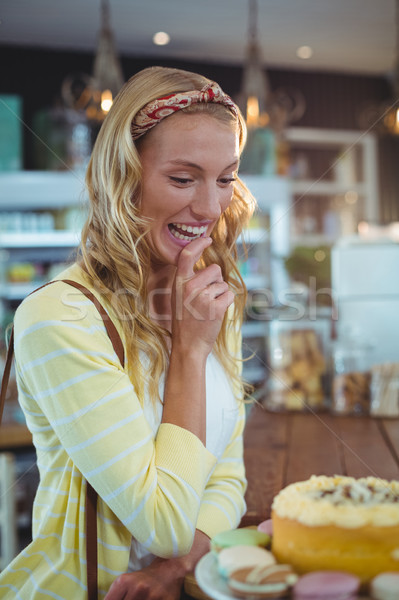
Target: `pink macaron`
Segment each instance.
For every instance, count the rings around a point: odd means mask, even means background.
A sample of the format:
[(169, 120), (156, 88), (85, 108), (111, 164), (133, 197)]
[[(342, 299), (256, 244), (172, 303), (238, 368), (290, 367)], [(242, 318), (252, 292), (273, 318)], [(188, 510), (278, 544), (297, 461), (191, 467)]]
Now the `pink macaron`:
[(270, 536), (272, 536), (272, 529), (273, 531), (272, 523), (272, 519), (268, 519), (262, 522), (257, 526), (257, 530), (263, 533), (265, 533), (269, 535)]
[(355, 599), (360, 586), (360, 579), (357, 577), (348, 573), (339, 571), (316, 571), (301, 576), (294, 586), (293, 591), (293, 598), (296, 600), (350, 600)]

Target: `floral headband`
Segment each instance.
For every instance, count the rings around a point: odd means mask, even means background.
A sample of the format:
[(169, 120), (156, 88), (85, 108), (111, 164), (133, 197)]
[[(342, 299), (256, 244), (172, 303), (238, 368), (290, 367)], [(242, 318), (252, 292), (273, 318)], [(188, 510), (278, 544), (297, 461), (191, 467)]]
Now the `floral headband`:
[(235, 117), (238, 117), (238, 111), (237, 107), (230, 97), (222, 91), (219, 85), (213, 82), (204, 86), (201, 90), (197, 90), (170, 94), (166, 96), (153, 100), (143, 107), (136, 115), (132, 124), (131, 129), (132, 136), (134, 140), (139, 138), (152, 128), (164, 118), (193, 104), (211, 102), (225, 105), (233, 113)]

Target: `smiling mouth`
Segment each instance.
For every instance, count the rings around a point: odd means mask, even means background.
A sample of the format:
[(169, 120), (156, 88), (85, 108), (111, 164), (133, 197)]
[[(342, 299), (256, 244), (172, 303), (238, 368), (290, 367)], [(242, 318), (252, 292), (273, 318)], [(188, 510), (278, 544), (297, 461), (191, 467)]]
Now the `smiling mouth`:
[(173, 236), (180, 240), (189, 241), (196, 239), (204, 235), (207, 230), (208, 226), (204, 226), (194, 227), (178, 223), (169, 223), (168, 227)]

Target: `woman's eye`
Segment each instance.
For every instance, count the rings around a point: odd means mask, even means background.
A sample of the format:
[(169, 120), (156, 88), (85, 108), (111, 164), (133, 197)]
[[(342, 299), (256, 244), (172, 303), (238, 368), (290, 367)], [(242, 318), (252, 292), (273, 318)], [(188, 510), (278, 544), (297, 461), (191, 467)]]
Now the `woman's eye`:
[(224, 177), (219, 180), (221, 184), (226, 185), (228, 185), (236, 181), (236, 178), (234, 177)]
[(188, 178), (182, 178), (178, 177), (170, 176), (170, 180), (181, 185), (184, 185), (192, 182), (192, 180)]

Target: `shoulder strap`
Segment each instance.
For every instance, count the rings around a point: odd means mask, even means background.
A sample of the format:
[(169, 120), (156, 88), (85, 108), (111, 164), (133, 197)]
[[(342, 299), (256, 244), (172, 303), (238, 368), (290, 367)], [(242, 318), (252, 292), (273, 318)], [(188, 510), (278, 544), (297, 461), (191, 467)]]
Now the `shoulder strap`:
[(113, 346), (114, 350), (117, 355), (123, 368), (125, 359), (123, 344), (119, 334), (114, 324), (105, 309), (91, 291), (79, 283), (72, 280), (60, 280), (76, 288), (83, 293), (86, 297), (92, 301), (102, 318), (108, 335)]
[[(87, 481), (85, 509), (86, 519), (85, 525), (86, 543), (87, 578), (88, 600), (98, 600), (98, 571), (97, 567), (98, 561), (97, 536), (97, 493)], [(84, 294), (88, 299), (92, 301), (101, 316), (108, 335), (123, 368), (125, 360), (124, 349), (122, 341), (116, 328), (105, 309), (91, 291), (84, 286), (72, 280), (56, 280), (48, 283), (36, 289), (33, 293), (56, 281), (62, 281), (76, 288)], [(14, 331), (12, 327), (8, 348), (5, 366), (1, 384), (0, 397), (0, 425), (1, 422), (14, 352)]]

